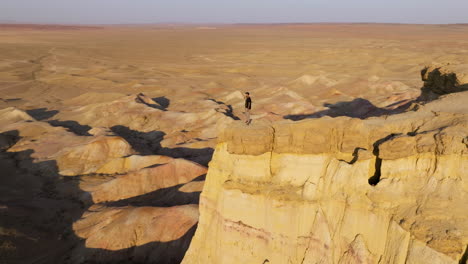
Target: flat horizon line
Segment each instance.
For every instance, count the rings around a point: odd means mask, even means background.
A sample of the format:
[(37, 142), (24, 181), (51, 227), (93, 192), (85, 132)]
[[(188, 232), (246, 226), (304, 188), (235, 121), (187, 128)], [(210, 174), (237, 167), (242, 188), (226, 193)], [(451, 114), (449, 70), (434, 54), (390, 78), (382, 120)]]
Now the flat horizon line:
[(468, 23), (421, 23), (387, 22), (242, 22), (238, 23), (218, 22), (209, 23), (187, 22), (166, 22), (144, 23), (67, 23), (49, 22), (45, 23), (29, 22), (0, 21), (0, 26), (16, 26), (28, 26), (26, 25), (35, 26), (68, 26), (72, 27), (81, 26), (87, 26), (91, 27), (95, 26), (99, 26), (103, 27), (108, 26), (150, 26), (154, 25), (163, 26), (220, 26), (245, 25), (328, 25), (337, 25), (341, 24), (354, 25), (370, 25), (368, 24), (377, 25), (467, 25), (468, 27)]

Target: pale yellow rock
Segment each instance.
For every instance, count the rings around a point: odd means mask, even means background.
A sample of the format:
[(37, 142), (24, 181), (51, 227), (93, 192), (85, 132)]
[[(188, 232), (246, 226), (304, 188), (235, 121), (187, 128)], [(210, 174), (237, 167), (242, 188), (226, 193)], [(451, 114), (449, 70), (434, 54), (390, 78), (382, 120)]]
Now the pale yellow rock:
[(73, 224), (73, 229), (76, 235), (84, 240), (84, 244), (73, 249), (73, 256), (69, 263), (83, 263), (83, 259), (92, 259), (97, 262), (108, 262), (117, 263), (122, 258), (117, 252), (126, 252), (131, 255), (133, 262), (144, 263), (148, 262), (155, 263), (174, 263), (175, 260), (180, 259), (189, 243), (198, 219), (198, 210), (197, 205), (185, 205), (169, 207), (134, 207), (128, 206), (115, 208), (95, 205), (83, 214), (82, 218)]
[(400, 227), (396, 222), (392, 221), (390, 224), (388, 233), (387, 242), (381, 263), (390, 263), (401, 264), (405, 263), (406, 259), (407, 250), (409, 246), (410, 240), (410, 234)]
[(183, 185), (183, 186), (178, 189), (178, 191), (186, 193), (200, 192), (203, 190), (204, 182), (205, 181), (193, 181)]
[(411, 244), (408, 251), (409, 253), (405, 263), (412, 264), (418, 264), (423, 261), (427, 261), (428, 263), (441, 264), (452, 263), (456, 263), (453, 259), (449, 258), (449, 257), (427, 247), (423, 242), (417, 240), (413, 240)]
[(468, 153), (467, 145), (468, 117), (468, 92), (444, 96), (438, 100), (425, 105), (417, 111), (381, 118), (362, 120), (346, 118), (325, 118), (294, 123), (281, 122), (270, 125), (232, 126), (221, 135), (210, 166), (200, 201), (200, 221), (195, 237), (182, 263), (398, 263), (458, 263), (468, 244), (468, 217), (466, 213)]
[[(101, 206), (95, 205), (87, 212), (73, 226), (76, 234), (82, 238), (86, 238), (86, 246), (92, 248), (99, 248), (113, 250), (117, 250), (145, 244), (152, 241), (166, 242), (178, 239), (186, 233), (186, 231), (196, 223), (198, 214), (196, 205), (192, 205), (178, 206), (166, 208), (148, 207), (136, 207), (108, 208)], [(183, 225), (175, 225), (174, 220), (183, 221)], [(172, 225), (175, 228), (167, 228)], [(133, 236), (133, 240), (128, 238)], [(166, 228), (160, 227), (166, 225)]]
[(88, 192), (91, 196), (92, 200), (96, 203), (112, 201), (116, 201), (145, 194), (164, 188), (166, 188), (186, 183), (202, 175), (206, 174), (207, 170), (205, 167), (193, 162), (181, 159), (175, 159), (166, 157), (165, 161), (161, 156), (156, 156), (160, 159), (153, 160), (159, 162), (150, 167), (132, 171), (125, 174), (117, 175), (110, 179), (104, 178), (96, 181), (95, 177), (84, 178), (80, 184), (80, 188)]
[(22, 121), (33, 121), (34, 119), (25, 112), (16, 108), (12, 107), (7, 107), (9, 108), (1, 109), (0, 112), (0, 127), (9, 124)]
[(169, 158), (171, 157), (154, 155), (147, 156), (134, 155), (127, 157), (121, 157), (111, 160), (104, 164), (98, 169), (97, 168), (96, 173), (106, 174), (125, 173), (132, 171), (141, 169), (152, 165), (159, 164), (163, 164), (168, 162), (173, 159)]
[(120, 137), (112, 136), (114, 137), (99, 137), (86, 144), (80, 146), (76, 146), (70, 149), (64, 149), (59, 155), (57, 159), (57, 163), (61, 174), (65, 176), (70, 176), (93, 173), (104, 163), (110, 159), (117, 158), (133, 154), (133, 150), (128, 142)]

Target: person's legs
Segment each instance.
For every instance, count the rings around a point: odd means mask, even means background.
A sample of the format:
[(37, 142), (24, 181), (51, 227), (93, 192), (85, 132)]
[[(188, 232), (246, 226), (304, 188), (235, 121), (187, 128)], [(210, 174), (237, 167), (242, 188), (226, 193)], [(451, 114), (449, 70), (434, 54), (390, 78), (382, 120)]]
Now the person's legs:
[(247, 109), (246, 107), (245, 112), (246, 119), (245, 123), (248, 123), (250, 120), (250, 109)]

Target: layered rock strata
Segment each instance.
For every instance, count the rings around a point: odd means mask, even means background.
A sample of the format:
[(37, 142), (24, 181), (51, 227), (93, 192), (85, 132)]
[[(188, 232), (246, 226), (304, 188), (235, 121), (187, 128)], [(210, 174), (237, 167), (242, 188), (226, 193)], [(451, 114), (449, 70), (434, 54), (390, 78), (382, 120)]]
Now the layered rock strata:
[(445, 96), (423, 106), (419, 110), (381, 118), (370, 118), (366, 120), (352, 119), (346, 117), (317, 119), (299, 122), (284, 122), (271, 125), (235, 126), (228, 129), (220, 136), (200, 200), (200, 219), (198, 228), (183, 263), (418, 263), (458, 263), (465, 260), (468, 241), (468, 217), (466, 213), (468, 198), (468, 108), (468, 92)]

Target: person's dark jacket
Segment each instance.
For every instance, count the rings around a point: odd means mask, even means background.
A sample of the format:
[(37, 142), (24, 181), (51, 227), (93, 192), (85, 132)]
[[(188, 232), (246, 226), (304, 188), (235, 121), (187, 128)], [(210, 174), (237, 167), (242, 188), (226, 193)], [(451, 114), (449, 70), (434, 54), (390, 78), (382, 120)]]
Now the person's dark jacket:
[(252, 103), (251, 99), (249, 96), (247, 99), (246, 97), (245, 104), (245, 108), (247, 109), (251, 109)]

